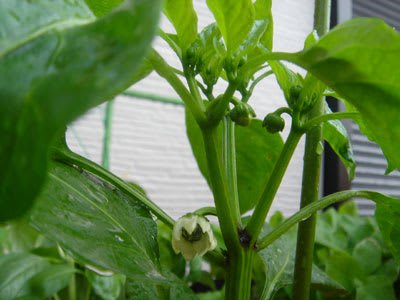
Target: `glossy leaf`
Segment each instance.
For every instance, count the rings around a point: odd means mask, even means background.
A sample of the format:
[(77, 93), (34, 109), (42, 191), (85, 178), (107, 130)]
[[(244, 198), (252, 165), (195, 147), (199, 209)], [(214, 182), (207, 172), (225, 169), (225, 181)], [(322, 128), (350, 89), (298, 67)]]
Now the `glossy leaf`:
[(179, 45), (181, 46), (182, 50), (186, 50), (195, 40), (197, 35), (197, 15), (193, 7), (193, 0), (166, 0), (164, 3), (164, 12), (173, 25), (176, 31), (179, 41)]
[(125, 282), (125, 276), (118, 274), (114, 274), (110, 276), (102, 276), (90, 270), (86, 270), (85, 275), (90, 283), (92, 288), (96, 294), (102, 298), (100, 299), (109, 300), (113, 300), (117, 299), (120, 295), (122, 286)]
[[(282, 138), (277, 134), (270, 134), (263, 128), (261, 120), (252, 120), (251, 124), (247, 127), (235, 126), (237, 177), (240, 208), (241, 214), (253, 208), (258, 200), (264, 188), (265, 183), (278, 157), (283, 146)], [(209, 177), (202, 136), (201, 131), (191, 114), (187, 110), (186, 119), (187, 133), (192, 149), (200, 170), (209, 184)]]
[(52, 265), (48, 266), (34, 276), (28, 280), (29, 290), (29, 294), (24, 296), (30, 299), (44, 299), (52, 296), (67, 286), (70, 281), (76, 270), (71, 266), (64, 264), (57, 265)]
[(258, 20), (266, 20), (268, 21), (268, 25), (260, 40), (261, 44), (269, 50), (272, 51), (273, 41), (273, 27), (272, 4), (272, 0), (256, 0), (254, 4), (255, 12), (255, 19)]
[(143, 0), (139, 1), (127, 0), (117, 8), (100, 19), (96, 19), (83, 0), (65, 1), (60, 0), (52, 1), (47, 0), (33, 1), (0, 1), (0, 25), (2, 29), (0, 43), (0, 78), (7, 78), (0, 83), (0, 170), (0, 222), (20, 216), (28, 209), (39, 192), (45, 177), (49, 147), (55, 134), (64, 128), (66, 124), (90, 108), (107, 100), (128, 88), (134, 79), (135, 72), (149, 46), (155, 31), (160, 8), (159, 0)]
[(243, 42), (252, 28), (255, 18), (255, 12), (252, 0), (207, 0), (207, 5), (213, 14), (227, 46), (228, 53), (233, 54)]
[(31, 254), (23, 253), (13, 253), (0, 257), (0, 300), (7, 300), (25, 296), (29, 294), (29, 287), (28, 280), (46, 268), (50, 266), (50, 263), (42, 258)]
[(91, 269), (108, 270), (129, 276), (137, 280), (156, 280), (160, 281), (164, 279), (160, 272), (159, 257), (156, 237), (157, 233), (156, 225), (147, 209), (135, 199), (127, 196), (112, 186), (91, 174), (60, 163), (54, 163), (49, 171), (47, 182), (35, 206), (31, 216), (31, 224), (48, 237), (57, 242), (81, 263), (91, 266)]
[(294, 62), (311, 72), (341, 96), (357, 108), (361, 114), (365, 125), (373, 135), (371, 139), (376, 141), (382, 149), (388, 161), (388, 172), (400, 167), (400, 156), (398, 152), (400, 145), (400, 123), (398, 119), (400, 103), (400, 91), (398, 87), (400, 80), (400, 35), (392, 28), (379, 19), (353, 19), (335, 27), (331, 32), (322, 37), (317, 43), (292, 57)]
[[(348, 134), (346, 129), (340, 120), (331, 120), (324, 123), (323, 126), (323, 136), (324, 140), (328, 142), (331, 147), (334, 151), (339, 157), (342, 161), (345, 166), (349, 176), (349, 181), (353, 180), (355, 174), (356, 162), (354, 161), (353, 154)], [(327, 104), (325, 102), (325, 113), (332, 113)]]
[(257, 45), (268, 27), (268, 19), (264, 19), (266, 20), (256, 20), (249, 34), (242, 44), (239, 46), (239, 50), (237, 54), (235, 54), (239, 57), (241, 57), (252, 51)]
[[(274, 294), (281, 288), (293, 283), (293, 278), (296, 243), (296, 234), (297, 230), (294, 228), (286, 234), (282, 236), (268, 247), (258, 252), (264, 263), (266, 275), (266, 281), (261, 298), (263, 300), (273, 299)], [(327, 294), (339, 296), (347, 293), (342, 286), (333, 280), (319, 268), (313, 264), (312, 272), (311, 287)], [(265, 224), (263, 229), (261, 235), (265, 235), (273, 229), (269, 225)]]

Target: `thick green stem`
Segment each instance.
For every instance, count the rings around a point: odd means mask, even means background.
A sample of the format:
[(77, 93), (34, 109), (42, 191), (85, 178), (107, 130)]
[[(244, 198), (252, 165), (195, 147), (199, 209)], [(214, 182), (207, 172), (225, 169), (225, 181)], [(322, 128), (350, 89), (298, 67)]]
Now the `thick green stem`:
[(254, 251), (250, 248), (243, 248), (237, 253), (233, 254), (229, 256), (229, 260), (227, 269), (226, 274), (226, 279), (225, 300), (249, 300), (251, 295), (252, 268), (253, 266)]
[(153, 214), (170, 228), (173, 228), (175, 221), (160, 208), (143, 194), (135, 189), (129, 184), (124, 181), (120, 178), (93, 162), (71, 151), (65, 150), (60, 150), (53, 153), (53, 159), (66, 163), (66, 164), (79, 166), (112, 184), (123, 192), (134, 197), (146, 205)]
[[(297, 239), (296, 255), (292, 296), (292, 300), (308, 300), (309, 298), (313, 255), (316, 220), (316, 214), (312, 214), (307, 220), (299, 223)], [(322, 141), (322, 123), (313, 127), (306, 135), (306, 144), (305, 148), (302, 187), (301, 200), (300, 208), (303, 208), (312, 203), (318, 200), (321, 165), (321, 153), (320, 149)], [(330, 10), (330, 0), (315, 0), (314, 22), (314, 26), (319, 36), (323, 35), (329, 30)], [(324, 114), (324, 98), (321, 98), (309, 115), (309, 119), (315, 118)]]
[(103, 142), (102, 161), (102, 165), (105, 169), (109, 170), (109, 166), (110, 146), (111, 135), (112, 119), (112, 113), (114, 100), (111, 100), (106, 103), (106, 105), (104, 119), (104, 133)]
[(257, 204), (253, 214), (246, 228), (247, 232), (251, 237), (251, 241), (250, 245), (253, 246), (256, 242), (272, 203), (274, 199), (291, 158), (303, 133), (296, 127), (293, 126), (278, 159), (275, 164), (262, 195)]
[(236, 159), (235, 136), (235, 125), (229, 116), (223, 119), (223, 133), (222, 152), (224, 168), (227, 176), (227, 182), (230, 195), (231, 204), (233, 212), (240, 221), (240, 212), (238, 191), (237, 180)]
[(217, 127), (216, 127), (202, 129), (203, 140), (205, 147), (205, 151), (214, 200), (217, 212), (221, 230), (228, 252), (237, 252), (241, 247), (238, 236), (238, 231), (240, 224), (240, 220), (234, 211), (229, 195), (229, 191), (226, 179), (226, 173), (223, 167), (221, 154), (219, 145), (218, 144), (218, 132)]

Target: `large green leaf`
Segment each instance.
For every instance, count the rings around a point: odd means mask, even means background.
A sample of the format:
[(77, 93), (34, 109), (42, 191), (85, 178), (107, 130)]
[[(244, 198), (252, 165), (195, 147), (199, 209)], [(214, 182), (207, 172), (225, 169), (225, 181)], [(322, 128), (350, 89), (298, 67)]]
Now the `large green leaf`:
[(256, 0), (254, 4), (255, 12), (255, 19), (258, 20), (268, 20), (268, 26), (262, 36), (260, 40), (261, 44), (267, 48), (268, 50), (272, 51), (273, 41), (273, 27), (272, 4), (272, 0)]
[(388, 172), (400, 167), (400, 157), (398, 149), (400, 148), (400, 124), (399, 120), (400, 104), (400, 91), (399, 87), (400, 77), (400, 35), (392, 28), (379, 19), (353, 19), (335, 27), (331, 32), (322, 37), (317, 43), (294, 55), (289, 59), (308, 70), (334, 90), (342, 97), (355, 106), (362, 115), (363, 122), (368, 129), (371, 139), (376, 141), (382, 149), (388, 161)]
[(52, 1), (48, 0), (32, 1), (0, 1), (0, 78), (5, 79), (0, 81), (0, 180), (0, 221), (20, 216), (28, 209), (39, 192), (45, 177), (49, 147), (56, 132), (60, 131), (66, 124), (90, 108), (111, 98), (128, 87), (135, 78), (135, 72), (146, 52), (154, 35), (160, 9), (160, 0), (128, 0), (100, 19), (96, 19), (83, 0), (66, 1), (58, 0)]
[[(296, 228), (293, 228), (286, 234), (282, 236), (266, 248), (258, 252), (264, 263), (266, 275), (266, 281), (261, 298), (263, 300), (273, 299), (273, 295), (283, 286), (292, 285), (293, 279), (296, 244)], [(328, 294), (337, 296), (346, 294), (346, 292), (341, 285), (336, 282), (315, 265), (313, 265), (312, 272), (311, 286), (316, 289)], [(261, 235), (265, 235), (273, 229), (267, 224), (265, 224), (262, 231)]]
[(41, 232), (61, 245), (79, 261), (84, 264), (126, 275), (137, 280), (164, 280), (160, 273), (159, 256), (156, 237), (157, 233), (156, 225), (147, 209), (134, 198), (128, 197), (114, 187), (88, 172), (59, 163), (53, 163), (51, 167), (47, 181), (32, 212), (31, 219), (31, 224)]
[(15, 253), (0, 257), (0, 300), (7, 300), (25, 296), (29, 294), (29, 287), (28, 280), (43, 270), (51, 264), (43, 258), (31, 254), (23, 253), (13, 254)]
[(213, 14), (227, 46), (228, 53), (233, 54), (239, 46), (245, 39), (252, 27), (255, 19), (255, 12), (252, 0), (206, 0), (207, 4)]
[[(237, 177), (240, 206), (241, 214), (253, 208), (256, 204), (264, 188), (266, 182), (283, 146), (283, 141), (279, 134), (270, 134), (263, 128), (261, 120), (252, 120), (251, 124), (247, 127), (235, 126)], [(201, 131), (190, 112), (186, 111), (186, 119), (187, 133), (192, 149), (200, 170), (210, 186), (209, 176)]]
[[(323, 136), (324, 140), (328, 142), (331, 147), (334, 151), (339, 157), (342, 161), (345, 166), (349, 176), (349, 180), (353, 180), (355, 173), (356, 163), (353, 157), (353, 153), (347, 131), (341, 121), (337, 120), (331, 120), (323, 123)], [(325, 113), (332, 113), (327, 104), (325, 102)]]
[(395, 198), (387, 197), (380, 197), (377, 195), (379, 201), (376, 206), (375, 216), (383, 237), (393, 256), (396, 260), (399, 265), (400, 263), (400, 200)]
[(165, 14), (174, 26), (178, 37), (180, 46), (185, 50), (195, 41), (197, 34), (197, 15), (194, 9), (192, 0), (166, 0), (164, 3), (164, 12)]

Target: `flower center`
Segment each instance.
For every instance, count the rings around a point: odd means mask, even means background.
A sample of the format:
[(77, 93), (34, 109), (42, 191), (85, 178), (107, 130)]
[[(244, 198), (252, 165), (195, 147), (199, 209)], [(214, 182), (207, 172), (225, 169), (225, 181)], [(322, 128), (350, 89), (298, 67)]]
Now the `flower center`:
[(202, 236), (203, 236), (203, 232), (201, 227), (198, 223), (196, 227), (194, 230), (190, 235), (185, 228), (182, 228), (182, 237), (186, 240), (190, 242), (195, 242), (201, 240)]

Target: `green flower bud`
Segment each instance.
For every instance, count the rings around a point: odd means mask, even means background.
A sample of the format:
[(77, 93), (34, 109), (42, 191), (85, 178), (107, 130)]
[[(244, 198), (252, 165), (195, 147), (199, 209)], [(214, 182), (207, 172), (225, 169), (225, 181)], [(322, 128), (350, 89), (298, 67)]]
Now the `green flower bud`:
[(285, 125), (285, 122), (283, 118), (278, 114), (274, 113), (270, 113), (264, 118), (262, 126), (265, 127), (266, 127), (267, 131), (271, 133), (275, 133), (283, 130)]
[(252, 107), (246, 103), (239, 103), (231, 110), (230, 115), (231, 119), (237, 124), (241, 126), (247, 126), (250, 124), (252, 117), (255, 117), (256, 115)]
[(289, 91), (289, 98), (290, 105), (294, 105), (298, 99), (302, 90), (302, 87), (299, 85), (294, 85), (296, 86), (292, 86)]
[(174, 226), (172, 234), (172, 248), (177, 255), (180, 251), (185, 259), (185, 260), (190, 261), (197, 255), (202, 256), (207, 252), (216, 248), (217, 242), (213, 234), (209, 221), (204, 217), (192, 214), (189, 214), (178, 219)]

